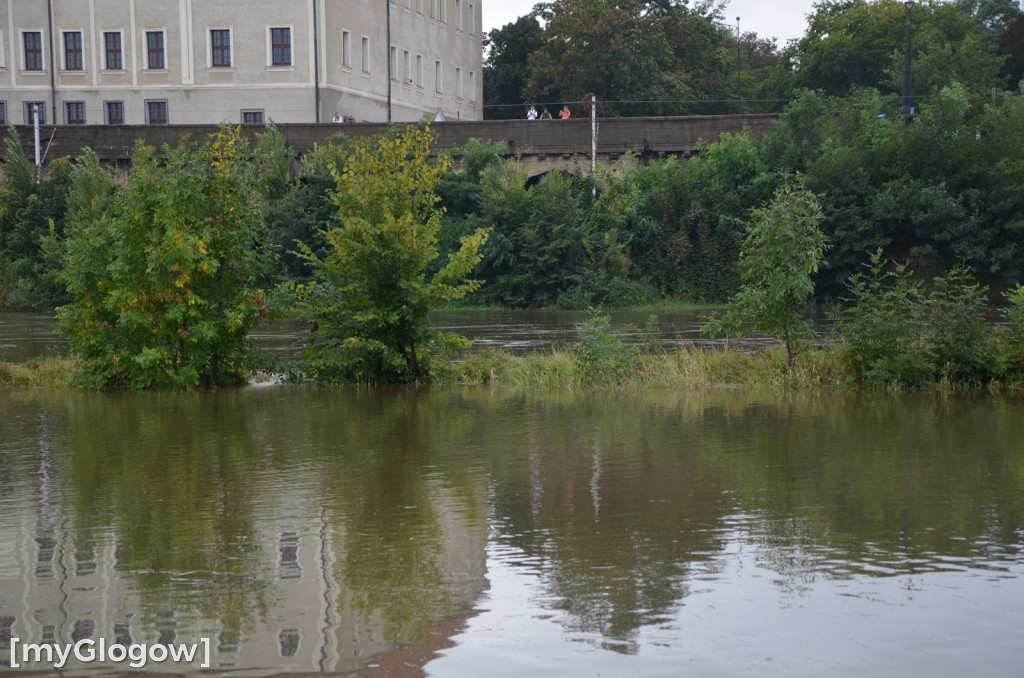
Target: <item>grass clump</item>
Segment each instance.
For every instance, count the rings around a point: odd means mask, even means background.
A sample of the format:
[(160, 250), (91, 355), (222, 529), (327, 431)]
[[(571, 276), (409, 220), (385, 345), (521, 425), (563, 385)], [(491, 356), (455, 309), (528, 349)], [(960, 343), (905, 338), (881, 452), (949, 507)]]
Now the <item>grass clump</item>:
[(0, 387), (18, 387), (37, 388), (66, 386), (71, 374), (81, 368), (81, 362), (75, 359), (64, 357), (51, 357), (49, 358), (34, 358), (25, 363), (14, 363), (0, 362)]

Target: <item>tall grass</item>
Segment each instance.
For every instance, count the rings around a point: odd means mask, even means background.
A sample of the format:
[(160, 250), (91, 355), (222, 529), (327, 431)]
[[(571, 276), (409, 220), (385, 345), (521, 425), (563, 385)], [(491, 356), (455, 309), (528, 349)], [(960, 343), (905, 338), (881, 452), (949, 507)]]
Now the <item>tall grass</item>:
[(616, 372), (614, 378), (605, 381), (589, 378), (575, 353), (569, 350), (554, 350), (549, 352), (517, 356), (490, 349), (473, 354), (462, 363), (453, 363), (441, 377), (442, 382), (472, 385), (492, 385), (547, 388), (610, 387), (625, 389), (673, 389), (730, 386), (783, 387), (801, 386), (852, 387), (856, 380), (845, 362), (840, 348), (815, 349), (802, 354), (793, 371), (787, 375), (785, 349), (776, 348), (747, 352), (736, 349), (721, 350), (687, 347), (676, 350), (634, 354), (628, 366)]
[(82, 366), (76, 359), (64, 357), (53, 357), (32, 359), (25, 363), (16, 364), (4, 362), (0, 362), (0, 387), (25, 387), (34, 388), (63, 386), (67, 384), (70, 374)]

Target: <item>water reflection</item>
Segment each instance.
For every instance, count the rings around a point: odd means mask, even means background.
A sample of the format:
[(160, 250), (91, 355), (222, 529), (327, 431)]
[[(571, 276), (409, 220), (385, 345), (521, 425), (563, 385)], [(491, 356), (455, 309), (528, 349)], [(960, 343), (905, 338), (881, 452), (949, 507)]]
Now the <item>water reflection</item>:
[[(409, 665), (440, 675), (559, 673), (590, 675), (596, 670), (668, 676), (687, 660), (699, 675), (734, 675), (785, 657), (788, 676), (830, 673), (829, 652), (865, 669), (899, 666), (887, 675), (932, 675), (942, 663), (908, 659), (925, 641), (910, 629), (927, 628), (957, 659), (981, 662), (991, 676), (1022, 656), (1011, 640), (1024, 611), (1022, 403), (1011, 399), (738, 392), (556, 393), (469, 389), (335, 389), (276, 387), (197, 394), (0, 391), (0, 641), (65, 642), (82, 637), (169, 643), (212, 638), (215, 667), (260, 672), (377, 670)], [(863, 651), (838, 639), (804, 647), (826, 621), (839, 638), (894, 636), (903, 642)], [(961, 643), (957, 616), (984, 615), (988, 634)]]

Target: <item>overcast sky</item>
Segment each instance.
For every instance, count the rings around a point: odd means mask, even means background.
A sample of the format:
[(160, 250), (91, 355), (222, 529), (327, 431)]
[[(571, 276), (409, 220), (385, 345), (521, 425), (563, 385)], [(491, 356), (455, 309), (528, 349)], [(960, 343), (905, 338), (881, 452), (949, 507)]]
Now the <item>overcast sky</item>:
[[(735, 25), (735, 17), (740, 16), (740, 27), (743, 32), (755, 32), (761, 37), (777, 37), (780, 48), (789, 39), (801, 37), (806, 29), (806, 15), (811, 11), (814, 0), (730, 0), (725, 11), (726, 21)], [(537, 0), (482, 0), (483, 12), (482, 16), (484, 32), (488, 32), (493, 28), (500, 27), (531, 11)]]

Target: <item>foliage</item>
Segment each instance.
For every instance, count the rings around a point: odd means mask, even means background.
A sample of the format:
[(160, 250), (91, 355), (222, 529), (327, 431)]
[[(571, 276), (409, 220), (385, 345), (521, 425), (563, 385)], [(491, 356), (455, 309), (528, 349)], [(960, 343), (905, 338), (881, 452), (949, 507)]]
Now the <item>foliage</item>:
[(959, 265), (936, 277), (928, 287), (913, 278), (913, 272), (904, 264), (889, 265), (878, 249), (872, 254), (867, 268), (851, 277), (847, 285), (847, 293), (836, 316), (850, 367), (861, 381), (873, 387), (915, 387), (940, 381), (956, 384), (978, 385), (987, 382), (993, 375), (993, 333), (985, 321), (986, 289), (975, 281), (969, 268)]
[(260, 269), (261, 255), (256, 243), (265, 239), (260, 202), (265, 187), (263, 168), (249, 156), (247, 143), (233, 128), (223, 127), (193, 150), (187, 139), (174, 148), (164, 147), (162, 164), (157, 162), (152, 148), (137, 144), (127, 185), (108, 201), (109, 181), (91, 158), (78, 165), (73, 180), (75, 214), (83, 219), (68, 226), (65, 268), (61, 275), (72, 301), (58, 310), (57, 325), (84, 364), (78, 381), (89, 386), (125, 386), (135, 388), (208, 386), (237, 381), (245, 370), (246, 335), (262, 314), (262, 293), (249, 285)]
[(5, 139), (5, 160), (0, 178), (0, 310), (49, 310), (66, 299), (62, 286), (54, 278), (55, 262), (50, 259), (43, 239), (49, 237), (59, 240), (63, 235), (65, 206), (72, 165), (68, 158), (58, 158), (50, 164), (46, 177), (37, 182), (37, 171), (25, 154), (16, 131), (11, 126)]
[(475, 291), (481, 283), (468, 277), (480, 259), (478, 251), (487, 239), (487, 230), (479, 230), (463, 239), (460, 248), (428, 282), (424, 270), (438, 255), (436, 243), (441, 217), (434, 188), (449, 165), (445, 156), (436, 163), (430, 162), (431, 133), (411, 126), (399, 135), (354, 140), (343, 163), (329, 165), (336, 187), (331, 197), (338, 209), (338, 222), (322, 234), (330, 249), (322, 256), (303, 243), (301, 252), (317, 275), (311, 283), (292, 285), (297, 295), (300, 315), (312, 323), (315, 330), (309, 346), (300, 354), (304, 371), (319, 382), (397, 383), (428, 380), (431, 375), (430, 355), (457, 346), (457, 339), (428, 328), (426, 315), (434, 308)]
[(814, 194), (803, 188), (782, 186), (769, 205), (753, 210), (747, 230), (747, 237), (740, 251), (741, 287), (730, 303), (730, 309), (721, 318), (712, 318), (702, 331), (714, 335), (727, 334), (740, 337), (745, 331), (745, 323), (750, 323), (757, 332), (777, 337), (784, 343), (787, 354), (787, 371), (792, 371), (796, 351), (804, 346), (804, 341), (814, 335), (809, 323), (801, 317), (801, 312), (812, 299), (814, 288), (812, 277), (823, 263), (828, 241), (817, 225), (821, 220), (821, 208)]
[[(907, 10), (903, 3), (895, 0), (824, 0), (815, 4), (805, 36), (783, 50), (772, 78), (777, 96), (786, 98), (803, 88), (820, 90), (828, 94), (842, 97), (861, 87), (879, 88), (884, 94), (901, 92)], [(913, 26), (913, 89), (915, 96), (936, 92), (955, 81), (969, 83), (975, 92), (987, 93), (990, 87), (1001, 85), (998, 75), (1001, 65), (987, 29), (962, 9), (950, 3), (925, 0), (913, 6), (910, 18)]]
[(1019, 88), (1021, 81), (1024, 77), (1024, 13), (1020, 13), (1000, 36), (996, 53), (1006, 58), (1001, 75), (1005, 77), (1012, 88)]
[(490, 31), (484, 41), (486, 57), (483, 70), (484, 103), (487, 108), (487, 117), (491, 119), (521, 118), (524, 114), (524, 92), (528, 77), (528, 56), (543, 44), (543, 33), (535, 12), (520, 17), (516, 21)]
[(642, 0), (611, 3), (604, 0), (555, 0), (539, 7), (545, 24), (542, 45), (529, 55), (529, 78), (525, 91), (529, 99), (562, 102), (579, 102), (587, 92), (596, 92), (600, 101), (611, 102), (601, 110), (603, 115), (680, 114), (694, 111), (694, 101), (701, 99), (717, 99), (724, 86), (727, 71), (734, 72), (734, 62), (719, 50), (724, 34), (711, 22), (718, 17), (715, 9), (702, 2), (695, 10), (678, 3)]
[(536, 185), (528, 186), (525, 169), (514, 164), (504, 164), (490, 168), (483, 173), (483, 190), (479, 217), (491, 230), (491, 238), (481, 253), (480, 276), (489, 281), (482, 293), (488, 302), (511, 307), (541, 307), (554, 305), (562, 292), (571, 286), (574, 278), (585, 274), (588, 262), (587, 196), (581, 182), (559, 172), (548, 173)]
[(582, 385), (616, 384), (625, 380), (636, 363), (636, 354), (624, 345), (610, 330), (610, 317), (599, 315), (597, 311), (591, 309), (590, 315), (579, 327), (580, 342), (574, 347), (575, 365), (578, 380)]

